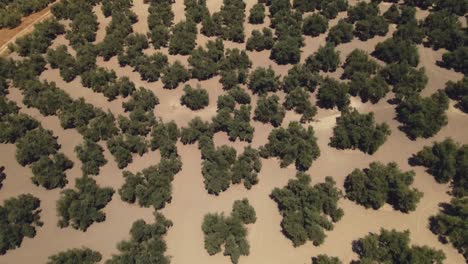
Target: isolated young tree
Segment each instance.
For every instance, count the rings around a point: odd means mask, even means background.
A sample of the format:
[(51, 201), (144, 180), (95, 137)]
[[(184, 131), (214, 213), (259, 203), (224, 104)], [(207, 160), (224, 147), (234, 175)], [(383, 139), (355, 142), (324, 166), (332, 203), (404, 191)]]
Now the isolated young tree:
[(310, 240), (315, 246), (319, 246), (324, 242), (326, 235), (324, 230), (333, 230), (333, 223), (338, 222), (342, 217), (344, 212), (337, 204), (342, 195), (341, 191), (335, 186), (335, 182), (332, 177), (326, 177), (324, 183), (319, 183), (313, 186), (310, 185), (311, 181), (310, 175), (300, 172), (296, 174), (296, 179), (291, 179), (285, 187), (281, 188), (275, 188), (269, 196), (278, 204), (278, 208), (282, 217), (281, 225), (283, 234), (292, 241), (294, 247), (301, 246)]
[(344, 19), (340, 19), (336, 25), (330, 28), (329, 32), (326, 38), (327, 43), (330, 43), (334, 45), (338, 45), (343, 43), (347, 43), (351, 41), (354, 37), (353, 32), (354, 28), (353, 24), (347, 23)]
[(279, 87), (279, 76), (276, 76), (274, 71), (271, 67), (265, 68), (259, 67), (252, 71), (249, 76), (248, 85), (249, 89), (256, 94), (263, 94), (269, 92), (276, 92)]
[(344, 184), (347, 198), (367, 208), (372, 208), (376, 210), (380, 208), (386, 203), (392, 205), (394, 209), (406, 213), (414, 211), (423, 193), (416, 189), (410, 187), (414, 179), (415, 173), (412, 171), (402, 172), (396, 163), (392, 162), (386, 165), (379, 162), (373, 162), (365, 170), (356, 169), (347, 176)]
[(324, 108), (330, 109), (336, 106), (340, 111), (346, 108), (350, 103), (349, 95), (348, 93), (349, 89), (348, 85), (337, 80), (332, 78), (326, 77), (322, 82), (318, 91), (317, 96), (317, 105)]
[(279, 102), (279, 98), (276, 94), (269, 96), (261, 96), (258, 100), (256, 110), (255, 108), (254, 120), (259, 121), (263, 123), (271, 123), (275, 127), (280, 126), (285, 116), (285, 110), (283, 106)]
[(92, 264), (96, 264), (100, 262), (102, 258), (102, 254), (96, 251), (86, 248), (82, 248), (80, 249), (76, 248), (60, 252), (54, 255), (49, 256), (47, 264), (62, 264), (73, 263)]
[(177, 60), (174, 63), (164, 69), (162, 78), (161, 79), (164, 85), (164, 88), (171, 89), (175, 89), (181, 83), (188, 81), (190, 77), (189, 71)]
[(389, 230), (381, 229), (380, 234), (374, 233), (370, 233), (364, 237), (353, 242), (353, 251), (357, 253), (361, 263), (373, 263), (371, 262), (383, 263), (387, 262), (392, 263), (427, 263), (442, 264), (445, 258), (445, 254), (440, 250), (436, 250), (427, 246), (410, 246), (410, 233), (408, 230), (401, 232), (394, 230)]
[(43, 224), (40, 220), (40, 200), (32, 195), (30, 194), (22, 194), (18, 196), (6, 199), (0, 207), (0, 212), (2, 216), (0, 219), (0, 235), (2, 238), (0, 241), (0, 255), (4, 255), (9, 250), (17, 248), (21, 246), (24, 237), (33, 238), (36, 234), (36, 228), (42, 226)]
[(170, 264), (170, 257), (165, 255), (167, 247), (164, 237), (169, 229), (173, 224), (170, 220), (166, 219), (163, 214), (156, 212), (154, 213), (155, 221), (153, 224), (149, 224), (142, 220), (141, 219), (134, 222), (130, 230), (130, 238), (129, 240), (118, 243), (117, 247), (120, 253), (119, 255), (113, 255), (112, 258), (107, 261), (108, 264), (118, 264), (137, 263), (143, 260), (149, 263), (153, 263)]
[(232, 211), (230, 216), (226, 217), (222, 214), (214, 214), (210, 213), (205, 215), (202, 225), (202, 230), (204, 234), (205, 248), (209, 255), (214, 255), (220, 252), (223, 245), (224, 245), (224, 250), (223, 254), (230, 257), (232, 263), (237, 264), (240, 256), (247, 256), (250, 252), (250, 246), (246, 238), (248, 233), (245, 227), (246, 224), (251, 224), (256, 222), (256, 214), (254, 208), (249, 204), (248, 200), (244, 198), (243, 200), (237, 200), (234, 202)]
[(315, 71), (321, 70), (325, 72), (334, 72), (337, 68), (341, 62), (340, 59), (340, 52), (335, 50), (335, 46), (328, 44), (325, 46), (320, 46), (317, 52), (310, 56), (306, 60), (306, 66)]
[(44, 129), (40, 127), (33, 130), (28, 131), (24, 136), (17, 141), (16, 146), (17, 147), (16, 154), (16, 158), (19, 164), (23, 166), (30, 164), (39, 160), (43, 156), (47, 156), (56, 153), (60, 146), (57, 142), (57, 138), (53, 136), (52, 131)]
[(192, 110), (199, 110), (204, 108), (208, 106), (209, 102), (209, 97), (208, 92), (204, 89), (198, 86), (198, 87), (194, 89), (189, 85), (185, 85), (184, 90), (185, 94), (181, 97), (181, 104), (186, 106)]
[(71, 189), (67, 189), (62, 192), (61, 196), (57, 202), (57, 209), (59, 216), (58, 226), (62, 228), (67, 227), (70, 225), (76, 229), (85, 232), (89, 226), (90, 226), (95, 222), (101, 222), (105, 220), (106, 214), (101, 210), (111, 201), (114, 191), (112, 188), (100, 188), (93, 179), (86, 176), (77, 179), (75, 185), (77, 190)]
[(264, 27), (261, 31), (256, 29), (251, 31), (251, 35), (247, 40), (246, 45), (246, 49), (250, 51), (258, 51), (269, 50), (273, 48), (274, 44), (273, 34), (270, 28), (269, 28)]
[(165, 207), (166, 203), (170, 203), (172, 196), (172, 181), (175, 175), (181, 170), (182, 164), (179, 158), (175, 158), (167, 159), (163, 158), (158, 165), (151, 166), (142, 170), (142, 171), (135, 174), (125, 170), (123, 174), (125, 182), (119, 190), (119, 193), (123, 201), (130, 203), (135, 203), (137, 199), (139, 205), (145, 207), (153, 206), (157, 210)]
[(63, 153), (53, 154), (52, 159), (48, 156), (42, 156), (38, 161), (33, 163), (31, 167), (33, 173), (32, 182), (37, 185), (39, 185), (47, 189), (61, 188), (65, 186), (68, 182), (66, 178), (65, 171), (73, 167), (73, 162), (68, 159)]
[(250, 9), (249, 22), (249, 23), (254, 24), (263, 24), (265, 16), (265, 6), (261, 3), (257, 3)]
[(308, 35), (306, 36), (311, 36), (315, 37), (321, 34), (326, 32), (328, 28), (328, 19), (319, 14), (312, 14), (314, 15), (307, 16), (304, 20), (302, 28), (303, 34)]
[(466, 240), (467, 232), (467, 225), (466, 220), (468, 216), (467, 212), (468, 204), (468, 198), (466, 196), (458, 198), (453, 198), (448, 205), (445, 203), (441, 205), (442, 210), (438, 214), (430, 218), (430, 229), (435, 234), (444, 242), (450, 242), (464, 257), (466, 261), (468, 258), (468, 244)]
[(463, 79), (457, 82), (450, 81), (446, 83), (446, 86), (445, 91), (450, 98), (451, 99), (457, 101), (457, 107), (459, 108), (466, 113), (468, 113), (468, 76), (465, 76)]
[(409, 138), (414, 139), (419, 137), (428, 138), (434, 135), (441, 130), (441, 128), (447, 124), (447, 117), (445, 112), (448, 108), (448, 97), (444, 92), (438, 91), (429, 97), (423, 98), (418, 95), (412, 96), (400, 103), (396, 108), (398, 121), (402, 123), (401, 130), (405, 132)]
[(108, 163), (103, 154), (104, 150), (101, 146), (90, 140), (85, 140), (84, 143), (75, 147), (75, 151), (78, 157), (82, 163), (81, 169), (84, 176), (93, 175), (98, 175), (100, 171), (100, 167), (101, 167)]
[(384, 144), (387, 138), (392, 133), (389, 127), (386, 123), (376, 124), (373, 112), (366, 114), (361, 114), (355, 109), (348, 111), (343, 111), (340, 117), (337, 118), (337, 123), (333, 131), (333, 137), (330, 138), (330, 146), (340, 149), (353, 149), (357, 148), (362, 151), (371, 155), (377, 151), (380, 146)]
[(405, 63), (405, 62), (414, 67), (418, 66), (419, 60), (419, 56), (418, 51), (416, 45), (408, 41), (404, 40), (399, 40), (391, 38), (377, 44), (372, 54), (375, 57), (387, 63)]
[(260, 148), (260, 154), (263, 158), (278, 157), (281, 161), (280, 166), (284, 168), (288, 166), (294, 162), (297, 169), (302, 171), (307, 170), (320, 155), (320, 150), (317, 144), (317, 140), (314, 134), (313, 127), (309, 126), (306, 130), (299, 122), (290, 122), (287, 128), (280, 127), (272, 130), (268, 137), (268, 143)]
[(303, 88), (297, 87), (286, 95), (284, 105), (287, 110), (294, 109), (295, 113), (302, 114), (301, 120), (299, 120), (303, 123), (311, 121), (317, 112), (317, 108), (311, 103), (310, 98), (310, 93)]

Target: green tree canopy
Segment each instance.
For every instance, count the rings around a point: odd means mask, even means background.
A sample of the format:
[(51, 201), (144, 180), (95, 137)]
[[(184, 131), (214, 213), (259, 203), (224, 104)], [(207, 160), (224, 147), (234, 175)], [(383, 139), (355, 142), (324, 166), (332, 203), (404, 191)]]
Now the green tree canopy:
[(96, 251), (86, 248), (80, 248), (82, 249), (74, 248), (76, 249), (71, 249), (64, 251), (58, 253), (49, 257), (47, 264), (66, 264), (73, 263), (92, 264), (96, 264), (100, 262), (102, 258), (102, 254)]
[(199, 86), (198, 87), (194, 89), (189, 85), (185, 85), (184, 90), (185, 94), (181, 97), (181, 104), (186, 106), (192, 110), (199, 110), (205, 108), (209, 103), (209, 96), (207, 91)]
[(468, 76), (465, 76), (463, 79), (457, 82), (450, 81), (446, 83), (446, 87), (445, 90), (447, 94), (449, 97), (457, 102), (457, 107), (459, 108), (466, 113), (468, 113)]
[(272, 95), (270, 96), (261, 96), (258, 100), (256, 110), (255, 108), (254, 120), (259, 121), (263, 123), (271, 123), (275, 127), (280, 126), (285, 116), (285, 110), (283, 106), (279, 102), (279, 97), (276, 95)]
[(98, 175), (100, 171), (100, 167), (101, 167), (108, 163), (103, 154), (104, 150), (101, 146), (94, 142), (90, 140), (85, 140), (83, 143), (75, 147), (75, 151), (78, 157), (82, 163), (82, 167), (81, 168), (83, 175), (87, 176), (90, 175)]
[(39, 160), (33, 163), (31, 168), (33, 173), (32, 182), (37, 185), (39, 185), (47, 189), (61, 188), (65, 186), (68, 182), (66, 178), (65, 171), (73, 167), (73, 162), (68, 159), (63, 153), (57, 153), (59, 154), (54, 154), (52, 158), (48, 156), (41, 156)]
[(60, 146), (57, 142), (57, 138), (53, 136), (52, 131), (43, 129), (44, 128), (40, 127), (33, 130), (28, 131), (24, 136), (17, 141), (16, 148), (17, 146), (16, 154), (16, 158), (19, 163), (23, 166), (30, 164), (39, 160), (43, 156), (47, 156), (56, 153)]

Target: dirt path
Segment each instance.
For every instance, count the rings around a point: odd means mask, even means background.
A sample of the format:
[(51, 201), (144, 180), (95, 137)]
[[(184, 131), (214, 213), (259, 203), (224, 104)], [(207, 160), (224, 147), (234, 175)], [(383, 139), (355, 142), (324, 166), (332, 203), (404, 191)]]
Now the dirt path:
[(8, 53), (8, 44), (13, 42), (18, 38), (27, 34), (31, 32), (35, 24), (51, 16), (51, 8), (52, 4), (40, 11), (32, 14), (24, 18), (23, 19), (20, 25), (12, 29), (7, 28), (3, 29), (0, 29), (0, 56)]

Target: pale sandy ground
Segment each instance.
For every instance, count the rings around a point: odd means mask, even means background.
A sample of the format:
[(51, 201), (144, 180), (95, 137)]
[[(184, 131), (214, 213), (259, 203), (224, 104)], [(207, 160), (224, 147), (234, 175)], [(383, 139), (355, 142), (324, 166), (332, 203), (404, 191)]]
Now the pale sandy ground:
[[(281, 218), (276, 205), (269, 197), (273, 188), (283, 186), (296, 174), (293, 167), (281, 169), (276, 159), (263, 160), (263, 168), (259, 176), (260, 182), (248, 191), (241, 185), (232, 186), (229, 190), (217, 196), (208, 195), (203, 184), (200, 153), (196, 145), (177, 144), (183, 163), (183, 169), (173, 180), (173, 200), (162, 212), (175, 223), (166, 236), (168, 252), (174, 264), (198, 263), (230, 263), (230, 259), (221, 255), (209, 256), (204, 249), (201, 227), (203, 216), (210, 212), (229, 212), (234, 200), (247, 197), (256, 210), (258, 219), (256, 223), (249, 226), (250, 256), (240, 258), (240, 263), (311, 263), (311, 257), (324, 253), (339, 257), (346, 263), (357, 257), (351, 250), (351, 241), (382, 228), (411, 231), (412, 243), (442, 249), (447, 256), (446, 263), (464, 263), (463, 257), (451, 246), (441, 244), (427, 227), (428, 217), (437, 213), (439, 203), (449, 201), (448, 186), (439, 184), (420, 167), (411, 168), (407, 161), (412, 154), (436, 140), (442, 140), (449, 136), (462, 143), (468, 143), (468, 117), (452, 106), (447, 113), (450, 122), (434, 138), (411, 141), (397, 128), (399, 124), (395, 119), (394, 107), (383, 100), (375, 105), (353, 99), (351, 104), (363, 112), (374, 112), (378, 122), (387, 122), (392, 130), (392, 134), (384, 145), (372, 156), (350, 150), (342, 151), (331, 148), (327, 145), (339, 113), (335, 110), (319, 110), (316, 120), (310, 124), (314, 127), (322, 154), (309, 170), (314, 184), (323, 181), (326, 175), (333, 176), (340, 189), (347, 174), (355, 168), (363, 168), (373, 161), (389, 162), (396, 161), (403, 170), (415, 169), (416, 173), (414, 186), (425, 193), (415, 212), (404, 214), (393, 210), (387, 206), (377, 211), (369, 210), (343, 199), (339, 202), (345, 213), (343, 219), (328, 233), (324, 245), (315, 248), (310, 242), (296, 249), (281, 232), (280, 224)], [(117, 192), (104, 210), (107, 215), (106, 222), (93, 224), (86, 233), (69, 228), (61, 229), (57, 227), (56, 204), (60, 190), (45, 190), (32, 184), (30, 178), (32, 171), (19, 165), (14, 158), (15, 145), (3, 144), (0, 148), (0, 165), (5, 165), (7, 177), (0, 192), (0, 201), (24, 193), (31, 193), (41, 199), (43, 227), (37, 229), (37, 236), (32, 239), (26, 238), (21, 247), (0, 257), (0, 263), (45, 263), (48, 256), (66, 249), (86, 246), (102, 252), (104, 260), (117, 253), (116, 243), (127, 238), (132, 222), (141, 218), (151, 222), (153, 209), (140, 207), (122, 202)], [(115, 70), (118, 76), (128, 75), (137, 85), (150, 89), (159, 97), (161, 104), (156, 107), (155, 114), (165, 121), (175, 120), (182, 127), (195, 116), (199, 116), (208, 121), (216, 114), (216, 99), (222, 92), (218, 77), (205, 81), (189, 80), (189, 85), (199, 84), (210, 92), (210, 106), (195, 113), (180, 105), (179, 99), (183, 92), (181, 86), (175, 90), (163, 90), (161, 81), (150, 83), (140, 80), (139, 75), (129, 67), (120, 68), (115, 57), (106, 63), (98, 58), (98, 65)], [(62, 151), (76, 164), (67, 174), (70, 183), (65, 187), (73, 188), (75, 179), (81, 175), (80, 162), (72, 149), (84, 139), (74, 130), (63, 131), (57, 117), (44, 117), (37, 110), (25, 108), (21, 102), (22, 97), (19, 90), (12, 88), (9, 97), (22, 107), (21, 111), (27, 113), (41, 121), (44, 127), (53, 131), (62, 147)], [(41, 79), (53, 81), (74, 98), (84, 97), (87, 102), (110, 111), (115, 115), (124, 114), (121, 105), (123, 98), (110, 102), (101, 94), (95, 93), (81, 85), (79, 79), (66, 83), (60, 78), (58, 70), (47, 70), (41, 75)], [(422, 94), (426, 96), (443, 87), (446, 81), (462, 79), (462, 75), (437, 67), (434, 63), (440, 59), (443, 51), (436, 51), (420, 46), (421, 66), (425, 66), (429, 79), (429, 84)], [(123, 183), (122, 173), (106, 148), (105, 154), (108, 162), (95, 179), (102, 186), (110, 186), (117, 190)], [(255, 67), (271, 65), (278, 74), (285, 75), (291, 66), (279, 66), (269, 60), (269, 51), (249, 53)], [(387, 37), (378, 37), (366, 42), (356, 41), (338, 46), (343, 60), (355, 47), (371, 52), (375, 44)], [(127, 169), (134, 172), (159, 162), (159, 152), (149, 152), (142, 157), (136, 156)], [(136, 0), (133, 9), (141, 19), (134, 27), (135, 31), (143, 33), (147, 30), (147, 5), (141, 0)], [(271, 126), (251, 121), (255, 128), (255, 134), (252, 145), (258, 147), (266, 143)], [(306, 37), (302, 57), (302, 61), (325, 43), (325, 34), (315, 38)], [(246, 143), (229, 141), (225, 133), (215, 135), (215, 143), (231, 145), (240, 153)], [(104, 18), (99, 7), (95, 10), (101, 24), (96, 41), (102, 41), (109, 18)], [(184, 19), (184, 9), (183, 0), (177, 0), (173, 7), (176, 22)], [(211, 13), (220, 9), (221, 1), (207, 0)], [(296, 113), (288, 112), (283, 125), (300, 118)], [(245, 31), (248, 36), (252, 29), (261, 29), (264, 25), (252, 25), (245, 23)], [(178, 60), (187, 65), (187, 56), (170, 56), (170, 62)], [(54, 42), (54, 46), (69, 43), (61, 36)], [(225, 42), (225, 48), (242, 47), (244, 45)], [(204, 44), (208, 38), (199, 35), (198, 44)], [(249, 0), (247, 4), (247, 15), (250, 8), (257, 1)], [(330, 75), (338, 77), (342, 70)], [(330, 21), (330, 25), (335, 25), (338, 19)], [(147, 53), (152, 54), (154, 49), (147, 49)], [(382, 10), (389, 8), (383, 3)]]

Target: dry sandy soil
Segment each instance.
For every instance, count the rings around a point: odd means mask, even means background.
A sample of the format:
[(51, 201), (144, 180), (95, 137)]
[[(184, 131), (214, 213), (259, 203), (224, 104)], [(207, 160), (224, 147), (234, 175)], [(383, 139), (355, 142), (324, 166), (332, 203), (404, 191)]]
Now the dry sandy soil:
[[(229, 212), (234, 200), (246, 197), (255, 208), (258, 219), (256, 223), (249, 226), (250, 255), (240, 259), (240, 263), (311, 263), (311, 257), (324, 253), (338, 257), (345, 263), (357, 258), (350, 247), (352, 241), (371, 232), (377, 232), (380, 228), (410, 230), (412, 243), (420, 245), (426, 245), (443, 250), (447, 257), (446, 263), (465, 263), (463, 258), (451, 245), (442, 245), (427, 227), (428, 217), (437, 213), (439, 203), (449, 201), (448, 186), (439, 184), (420, 167), (412, 168), (408, 165), (408, 158), (426, 145), (449, 136), (460, 142), (468, 143), (468, 117), (452, 106), (447, 113), (449, 122), (437, 135), (429, 139), (409, 140), (398, 128), (399, 123), (395, 119), (395, 108), (384, 100), (374, 105), (353, 99), (352, 104), (361, 112), (374, 112), (378, 122), (387, 122), (393, 131), (385, 144), (372, 156), (353, 150), (342, 151), (327, 146), (339, 111), (320, 109), (315, 121), (309, 123), (314, 127), (322, 155), (308, 171), (314, 184), (323, 181), (326, 176), (332, 176), (341, 188), (345, 177), (355, 168), (363, 168), (373, 161), (389, 162), (395, 160), (403, 170), (413, 169), (416, 173), (414, 186), (425, 193), (415, 212), (404, 214), (387, 207), (377, 210), (370, 210), (344, 199), (339, 202), (345, 213), (343, 219), (335, 225), (335, 230), (328, 232), (324, 245), (315, 248), (310, 242), (297, 248), (281, 233), (280, 223), (281, 219), (276, 203), (268, 197), (274, 187), (283, 187), (296, 173), (293, 167), (281, 169), (276, 159), (263, 160), (263, 168), (259, 176), (260, 182), (248, 191), (241, 185), (235, 185), (217, 197), (207, 194), (203, 184), (200, 153), (196, 145), (177, 144), (183, 163), (183, 170), (174, 177), (172, 202), (161, 212), (175, 223), (166, 236), (168, 252), (174, 264), (198, 263), (230, 263), (230, 259), (221, 255), (209, 256), (204, 249), (201, 227), (203, 216), (210, 212)], [(117, 193), (104, 210), (107, 216), (106, 222), (92, 224), (86, 233), (70, 228), (61, 229), (57, 227), (56, 203), (61, 190), (46, 190), (33, 184), (30, 179), (31, 171), (19, 165), (14, 158), (15, 146), (3, 143), (0, 147), (0, 164), (5, 166), (7, 177), (0, 192), (0, 201), (24, 193), (30, 193), (41, 199), (43, 227), (37, 229), (37, 236), (32, 239), (25, 239), (21, 247), (0, 257), (0, 263), (45, 263), (48, 256), (67, 249), (86, 246), (102, 252), (104, 261), (117, 252), (116, 243), (127, 238), (132, 222), (141, 218), (153, 222), (153, 210), (122, 202)], [(139, 75), (129, 67), (120, 68), (115, 57), (107, 62), (98, 59), (99, 66), (114, 69), (119, 76), (127, 75), (139, 86), (152, 90), (160, 99), (161, 104), (156, 107), (155, 114), (166, 121), (175, 120), (179, 126), (185, 126), (195, 115), (209, 121), (216, 113), (216, 98), (223, 93), (218, 77), (199, 83), (210, 92), (210, 106), (195, 113), (180, 105), (179, 99), (182, 94), (181, 86), (175, 90), (163, 90), (161, 82), (149, 83), (140, 80)], [(53, 131), (62, 147), (62, 151), (76, 164), (67, 174), (69, 184), (65, 187), (73, 188), (75, 178), (81, 176), (80, 168), (81, 164), (73, 150), (84, 138), (74, 130), (63, 131), (57, 117), (44, 117), (37, 110), (24, 107), (19, 90), (12, 88), (8, 97), (21, 106), (21, 111), (29, 114), (42, 122), (44, 127)], [(104, 109), (108, 109), (116, 115), (123, 114), (122, 99), (109, 103), (103, 95), (95, 93), (81, 85), (79, 79), (66, 83), (60, 78), (58, 70), (49, 69), (39, 77), (44, 80), (54, 81), (74, 98), (84, 97), (86, 101)], [(425, 67), (430, 82), (422, 94), (426, 96), (445, 87), (445, 81), (462, 79), (462, 75), (436, 66), (435, 62), (441, 59), (442, 51), (436, 51), (420, 46), (421, 66)], [(95, 178), (101, 186), (108, 186), (119, 189), (123, 182), (122, 174), (107, 149), (105, 153), (108, 163)], [(358, 48), (371, 52), (375, 44), (392, 35), (393, 28), (386, 37), (378, 37), (366, 42), (356, 41), (338, 46), (343, 60), (353, 49)], [(280, 66), (269, 60), (269, 51), (249, 53), (254, 67), (271, 65), (278, 74), (285, 75), (291, 66)], [(159, 162), (159, 152), (150, 152), (141, 157), (137, 156), (127, 169), (134, 172)], [(141, 19), (134, 27), (135, 32), (147, 32), (147, 5), (141, 0), (135, 0), (133, 9)], [(252, 145), (258, 147), (266, 143), (271, 126), (251, 121), (256, 130)], [(303, 49), (302, 59), (315, 52), (325, 41), (325, 34), (315, 38), (306, 37), (306, 45)], [(232, 145), (239, 151), (247, 144), (242, 142), (230, 142), (225, 133), (217, 133), (214, 143)], [(100, 7), (95, 8), (100, 24), (97, 42), (104, 37), (106, 24), (111, 20), (103, 17)], [(177, 0), (173, 7), (176, 22), (185, 18), (183, 0)], [(284, 127), (292, 120), (300, 120), (298, 115), (289, 111), (283, 123)], [(208, 0), (210, 11), (219, 10), (222, 1)], [(252, 30), (265, 26), (245, 24), (245, 31), (248, 36)], [(187, 56), (171, 56), (170, 61), (179, 60), (187, 65)], [(61, 35), (52, 45), (67, 44), (67, 40)], [(240, 47), (244, 45), (225, 42), (225, 48)], [(208, 39), (199, 34), (198, 44), (204, 44)], [(247, 16), (251, 6), (257, 1), (249, 0), (247, 4)], [(189, 80), (190, 84), (195, 85), (197, 80)], [(381, 9), (386, 9), (388, 5), (383, 4)], [(340, 70), (332, 75), (339, 76)], [(330, 23), (336, 24), (337, 18)], [(148, 53), (155, 52), (149, 48)]]

